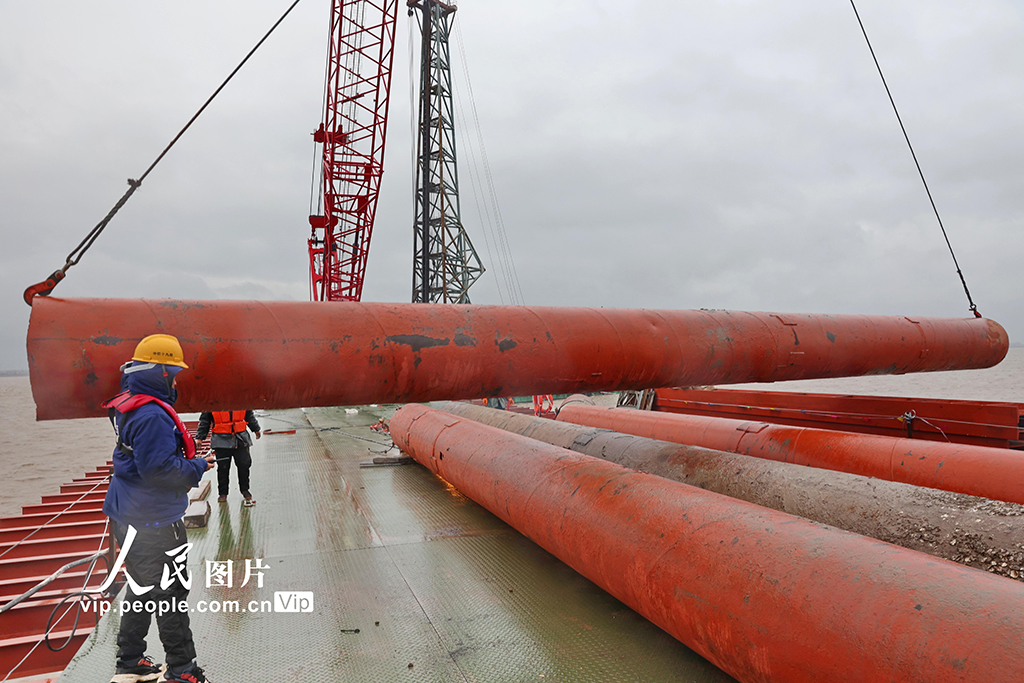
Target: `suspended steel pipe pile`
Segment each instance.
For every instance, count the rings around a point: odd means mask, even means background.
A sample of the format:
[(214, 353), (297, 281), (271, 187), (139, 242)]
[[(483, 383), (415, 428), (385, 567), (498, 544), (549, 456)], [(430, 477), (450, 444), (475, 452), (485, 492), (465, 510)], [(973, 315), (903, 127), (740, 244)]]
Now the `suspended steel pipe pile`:
[(560, 393), (902, 373), (990, 367), (1005, 357), (1009, 337), (999, 324), (986, 319), (923, 318), (778, 314), (719, 311), (683, 311), (326, 302), (280, 302), (108, 299), (64, 299), (37, 296), (31, 315), (28, 337), (30, 375), (39, 420), (106, 415), (100, 404), (119, 391), (119, 369), (142, 337), (159, 331), (179, 337), (191, 372), (180, 375), (181, 411), (253, 407), (266, 409)]

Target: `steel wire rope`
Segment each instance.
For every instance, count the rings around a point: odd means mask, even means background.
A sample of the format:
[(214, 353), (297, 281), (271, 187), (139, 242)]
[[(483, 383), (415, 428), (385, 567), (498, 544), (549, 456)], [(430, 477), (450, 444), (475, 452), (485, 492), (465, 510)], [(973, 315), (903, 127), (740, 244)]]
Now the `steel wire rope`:
[[(3, 679), (0, 679), (0, 683), (6, 683), (14, 673), (43, 643), (47, 641), (48, 634), (45, 634), (40, 638), (26, 654), (6, 675)], [(61, 620), (73, 608), (69, 605), (67, 609), (61, 616)]]
[(456, 110), (458, 117), (457, 124), (463, 143), (463, 147), (468, 155), (470, 185), (478, 218), (483, 231), (488, 260), (496, 265), (501, 276), (495, 278), (495, 282), (501, 304), (505, 305), (505, 297), (502, 290), (502, 279), (509, 293), (509, 303), (515, 303), (514, 293), (509, 287), (507, 269), (500, 259), (496, 259), (492, 252), (491, 242), (495, 233), (495, 229), (492, 223), (490, 211), (485, 211), (486, 205), (486, 198), (484, 194), (477, 164), (475, 151), (471, 143), (469, 134), (466, 130), (467, 120), (461, 99), (453, 97), (457, 104)]
[[(323, 158), (323, 153), (317, 154), (317, 144), (314, 138), (313, 145), (313, 156), (311, 170), (311, 186), (309, 208), (309, 216), (321, 215), (323, 209), (323, 194), (322, 190), (324, 177)], [(333, 26), (329, 21), (328, 34), (328, 48), (326, 52), (322, 97), (320, 112), (323, 121), (322, 125), (326, 128), (326, 109), (329, 81), (332, 37), (333, 31)], [(314, 300), (314, 285), (313, 280), (315, 264), (311, 257), (310, 266), (311, 272), (307, 281), (310, 300)], [(310, 224), (310, 241), (314, 240), (316, 233)]]
[[(497, 266), (500, 277), (495, 279), (501, 303), (505, 304), (505, 297), (502, 292), (502, 280), (508, 295), (509, 303), (513, 304), (517, 303), (517, 299), (514, 286), (511, 281), (510, 270), (500, 245), (497, 229), (492, 218), (491, 206), (487, 202), (487, 195), (476, 158), (476, 150), (467, 131), (468, 118), (464, 112), (461, 98), (458, 102), (458, 112), (462, 120), (460, 131), (464, 141), (464, 145), (470, 157), (470, 174), (471, 186), (476, 202), (476, 208), (480, 222), (484, 229), (484, 237), (489, 259)], [(494, 244), (494, 252), (499, 256), (495, 258), (492, 254), (491, 249), (492, 240)], [(456, 41), (460, 40), (460, 33), (456, 33)], [(461, 56), (465, 59), (464, 51)]]
[[(488, 261), (497, 266), (502, 276), (494, 278), (500, 302), (505, 305), (505, 298), (503, 291), (502, 280), (506, 280), (504, 287), (508, 288), (506, 270), (499, 259), (495, 259), (491, 245), (494, 228), (491, 222), (490, 213), (483, 210), (485, 199), (480, 185), (474, 152), (469, 141), (469, 137), (465, 130), (466, 118), (460, 101), (457, 109), (458, 119), (457, 124), (460, 130), (464, 148), (468, 156), (470, 186), (478, 219), (483, 231), (484, 240)], [(510, 296), (510, 303), (515, 302)]]
[(73, 568), (94, 560), (104, 553), (97, 553), (68, 563), (64, 565), (30, 589), (4, 605), (0, 609), (0, 614), (4, 613), (32, 596), (51, 583), (63, 573)]
[(944, 431), (937, 425), (924, 418), (915, 415), (915, 419), (919, 420), (924, 423), (932, 427), (938, 431), (945, 439), (947, 443), (952, 443), (951, 441)]
[(976, 305), (973, 300), (942, 221), (938, 210), (907, 132), (881, 68), (878, 60), (856, 6), (854, 0), (850, 0), (854, 12), (876, 67), (909, 149), (918, 172), (950, 253), (960, 280), (969, 303), (969, 310), (978, 318), (982, 317)]
[(129, 189), (106, 215), (69, 254), (63, 267), (51, 274), (47, 280), (31, 286), (25, 291), (24, 298), (29, 305), (35, 295), (47, 296), (65, 276), (68, 269), (77, 264), (103, 231), (115, 215), (141, 185), (144, 180), (234, 76), (276, 29), (301, 0), (295, 0), (190, 119), (138, 179), (128, 179)]
[(280, 422), (297, 429), (311, 429), (317, 432), (331, 432), (346, 436), (351, 438), (368, 442), (383, 446), (393, 446), (393, 443), (389, 444), (385, 442), (378, 441), (346, 432), (341, 431), (342, 427), (317, 427), (310, 424), (306, 425), (289, 421), (282, 418), (272, 418), (276, 421)]
[(456, 25), (456, 42), (460, 52), (462, 67), (465, 73), (471, 108), (479, 141), (484, 170), (499, 229), (499, 234), (503, 241), (503, 246), (510, 265), (513, 280), (521, 302), (525, 302), (511, 250), (509, 246), (503, 219), (501, 213), (485, 147), (468, 66), (459, 25)]
[[(410, 158), (410, 171), (411, 191), (410, 195), (413, 199), (413, 221), (415, 225), (418, 202), (417, 200), (418, 178), (419, 169), (417, 161), (418, 157), (419, 143), (417, 133), (418, 110), (415, 92), (415, 85), (414, 56), (416, 52), (414, 48), (414, 22), (409, 20), (406, 24), (408, 28), (408, 83), (409, 105)], [(413, 15), (413, 10), (409, 9), (409, 16)]]
[[(420, 160), (422, 153), (422, 139), (419, 133), (419, 129), (423, 112), (422, 102), (416, 96), (415, 82), (422, 81), (422, 64), (414, 72), (415, 52), (422, 52), (423, 31), (422, 26), (418, 27), (420, 34), (420, 49), (414, 52), (414, 21), (409, 20), (409, 65), (410, 119), (412, 164), (413, 230), (414, 235), (413, 260), (413, 301), (416, 301), (416, 276), (417, 256), (415, 248), (415, 242), (420, 233), (420, 220), (426, 220), (429, 211), (424, 198), (423, 205), (424, 217), (420, 218), (420, 182), (422, 170)], [(420, 246), (429, 256), (429, 247), (426, 241)], [(414, 17), (414, 10), (410, 6), (407, 16)]]
[(108, 476), (103, 478), (95, 485), (66, 507), (26, 536), (15, 543), (0, 554), (0, 559), (47, 526), (56, 520), (62, 515), (70, 510), (76, 504), (82, 501), (84, 497), (95, 491), (98, 487), (105, 483), (109, 483), (110, 477)]
[(906, 424), (908, 431), (908, 438), (913, 438), (910, 434), (915, 420), (919, 420), (937, 430), (945, 439), (947, 443), (952, 443), (951, 441), (944, 431), (937, 425), (922, 417), (918, 416), (914, 410), (910, 410), (903, 415), (895, 419)]
[[(53, 626), (61, 621), (75, 606), (69, 605), (57, 620), (53, 623), (53, 616), (56, 612), (69, 598), (84, 593), (80, 591), (66, 596), (56, 605), (48, 620), (46, 629), (40, 638), (25, 655), (5, 676), (0, 683), (4, 683), (9, 680), (14, 673), (42, 644), (46, 643), (48, 648), (52, 651), (59, 651), (66, 647), (74, 636), (81, 613), (81, 608), (76, 618), (71, 634), (65, 644), (55, 650), (49, 643), (49, 635)], [(106, 552), (100, 552), (65, 565), (26, 594), (0, 609), (0, 613), (9, 609), (54, 580), (64, 571), (87, 562), (91, 562), (90, 568), (86, 574), (85, 586), (87, 585), (96, 562), (101, 557), (106, 561)], [(108, 572), (111, 570), (108, 562)]]
[(390, 444), (387, 443), (341, 431), (341, 427), (314, 427), (315, 430), (319, 432), (330, 432), (335, 433), (358, 440), (366, 441), (377, 445), (386, 446), (394, 446), (393, 442)]
[[(66, 648), (71, 642), (75, 636), (83, 611), (81, 598), (77, 603), (77, 612), (69, 634), (63, 644), (58, 647), (51, 645), (49, 636), (52, 630), (75, 606), (70, 604), (63, 614), (53, 622), (53, 618), (62, 605), (76, 597), (80, 598), (89, 597), (89, 592), (86, 590), (98, 560), (102, 558), (107, 565), (107, 572), (112, 571), (108, 555), (113, 546), (113, 538), (106, 554), (102, 551), (103, 541), (107, 536), (110, 521), (109, 516), (105, 523), (105, 528), (96, 553), (91, 556), (91, 561), (81, 590), (65, 595), (55, 606), (50, 615), (44, 635), (44, 640), (48, 649), (53, 652), (58, 652)], [(94, 612), (97, 625), (99, 618), (98, 612)]]
[[(500, 301), (504, 305), (506, 299), (502, 286), (504, 282), (504, 288), (508, 295), (509, 303), (515, 304), (517, 298), (510, 280), (509, 269), (498, 249), (497, 231), (491, 214), (479, 169), (476, 151), (466, 130), (468, 119), (465, 115), (461, 100), (458, 100), (458, 110), (460, 133), (468, 156), (470, 184), (479, 221), (483, 229), (484, 240), (489, 261), (497, 266), (500, 277), (495, 278)], [(498, 258), (493, 254), (498, 254)]]
[[(521, 289), (518, 285), (518, 277), (508, 244), (503, 221), (497, 201), (497, 195), (495, 191), (484, 144), (470, 78), (460, 26), (456, 26), (456, 41), (462, 61), (461, 65), (466, 81), (476, 128), (484, 172), (487, 179), (487, 186), (482, 192), (490, 197), (491, 203), (487, 207), (489, 216), (493, 212), (496, 226), (493, 237), (500, 257), (500, 264), (507, 283), (510, 303), (524, 303)], [(483, 189), (485, 184), (481, 178), (480, 183)]]
[[(314, 140), (313, 149), (313, 162), (311, 172), (310, 216), (314, 215), (322, 210), (323, 195), (322, 191), (323, 175), (322, 154), (317, 154), (317, 144)], [(330, 70), (331, 49), (333, 34), (333, 26), (329, 23), (327, 35), (327, 42), (328, 48), (326, 52), (325, 61), (322, 97), (320, 115), (326, 120), (326, 111)], [(320, 159), (319, 168), (321, 173), (317, 174), (318, 164), (318, 155)]]
[[(6, 675), (2, 681), (7, 682), (16, 670), (45, 642), (49, 650), (56, 652), (65, 649), (74, 637), (82, 612), (80, 601), (78, 607), (79, 611), (66, 641), (59, 648), (54, 648), (49, 641), (49, 636), (54, 626), (60, 622), (75, 606), (69, 605), (55, 622), (52, 616), (71, 598), (89, 595), (86, 591), (97, 561), (102, 558), (107, 565), (107, 571), (112, 570), (106, 552), (102, 551), (103, 542), (107, 535), (110, 521), (108, 517), (105, 523), (98, 550), (94, 554), (66, 564), (28, 591), (19, 596), (0, 608), (0, 613), (5, 612), (31, 597), (58, 578), (65, 571), (88, 562), (90, 566), (86, 572), (82, 590), (63, 596), (52, 611), (41, 639), (35, 643), (26, 654)], [(7, 551), (18, 545), (20, 541)]]

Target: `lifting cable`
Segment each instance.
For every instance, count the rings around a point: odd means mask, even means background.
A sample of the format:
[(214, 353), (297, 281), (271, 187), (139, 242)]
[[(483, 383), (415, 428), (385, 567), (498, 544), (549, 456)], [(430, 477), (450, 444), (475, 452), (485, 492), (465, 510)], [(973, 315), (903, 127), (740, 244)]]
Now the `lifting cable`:
[(882, 71), (879, 63), (869, 39), (866, 30), (855, 5), (854, 0), (849, 0), (868, 46), (870, 52), (904, 136), (914, 161), (950, 253), (969, 303), (969, 308), (977, 319), (982, 317), (976, 305), (973, 301), (963, 274), (959, 265), (924, 175), (913, 148), (910, 140)]
[(66, 275), (67, 270), (78, 263), (83, 255), (92, 245), (114, 216), (141, 185), (143, 181), (226, 85), (291, 12), (300, 0), (295, 0), (283, 14), (249, 52), (171, 141), (138, 179), (128, 179), (129, 188), (126, 192), (105, 217), (94, 227), (67, 257), (64, 266), (50, 275), (46, 280), (28, 287), (23, 294), (24, 301), (31, 306), (35, 296), (47, 296)]

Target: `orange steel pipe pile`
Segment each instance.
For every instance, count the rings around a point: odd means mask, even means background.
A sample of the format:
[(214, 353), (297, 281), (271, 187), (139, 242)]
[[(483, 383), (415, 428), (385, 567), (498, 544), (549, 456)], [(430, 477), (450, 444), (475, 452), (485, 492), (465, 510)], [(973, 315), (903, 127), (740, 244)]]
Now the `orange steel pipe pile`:
[[(948, 559), (962, 556), (964, 547), (955, 544), (968, 538), (979, 559), (990, 549), (1015, 548), (1024, 535), (1024, 508), (1015, 505), (996, 515), (971, 513), (982, 500), (897, 482), (886, 481), (840, 472), (828, 471), (695, 446), (678, 444), (587, 426), (524, 415), (462, 402), (444, 402), (433, 406), (448, 413), (563, 448), (780, 511)], [(904, 533), (905, 528), (929, 528), (929, 538)], [(576, 400), (590, 401), (585, 397), (571, 397)]]
[(1006, 356), (1008, 335), (998, 323), (984, 319), (920, 318), (776, 314), (718, 311), (678, 311), (329, 302), (265, 302), (114, 299), (35, 298), (27, 337), (30, 374), (39, 420), (106, 415), (99, 403), (118, 392), (118, 367), (130, 357), (138, 340), (157, 331), (179, 337), (192, 372), (181, 373), (179, 410), (298, 407), (560, 393), (991, 367)]
[(504, 521), (738, 680), (748, 683), (816, 683), (841, 680), (943, 682), (1024, 679), (1024, 585), (983, 572), (593, 458), (415, 404), (402, 407), (391, 420), (391, 434), (400, 448)]
[(559, 412), (557, 420), (665, 441), (699, 446), (772, 460), (843, 472), (1016, 503), (1024, 503), (1024, 454), (1014, 450), (787, 426), (722, 418), (601, 407), (576, 402), (566, 404)]

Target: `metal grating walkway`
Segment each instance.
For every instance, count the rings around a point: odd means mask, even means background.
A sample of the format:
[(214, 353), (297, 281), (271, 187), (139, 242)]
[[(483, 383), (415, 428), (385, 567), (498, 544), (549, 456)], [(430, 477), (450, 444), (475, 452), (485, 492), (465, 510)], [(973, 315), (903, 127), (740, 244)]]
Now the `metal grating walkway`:
[[(356, 415), (339, 408), (278, 411), (261, 418), (267, 430), (297, 429), (296, 434), (266, 435), (253, 448), (252, 490), (259, 504), (245, 510), (235, 489), (226, 504), (217, 504), (211, 492), (213, 512), (207, 530), (190, 530), (193, 609), (202, 601), (273, 601), (275, 591), (314, 591), (314, 613), (192, 613), (200, 663), (215, 683), (250, 679), (290, 681), (474, 681), (641, 681), (724, 682), (733, 680), (418, 465), (360, 468), (381, 446), (346, 435), (386, 442), (368, 427), (381, 416), (389, 416), (394, 407), (361, 407)], [(112, 675), (118, 618), (111, 612), (103, 620), (61, 677), (60, 683), (104, 683)], [(235, 588), (205, 588), (205, 560), (233, 560)], [(265, 558), (265, 587), (240, 587), (246, 558)], [(151, 656), (163, 657), (154, 625), (149, 640)]]

